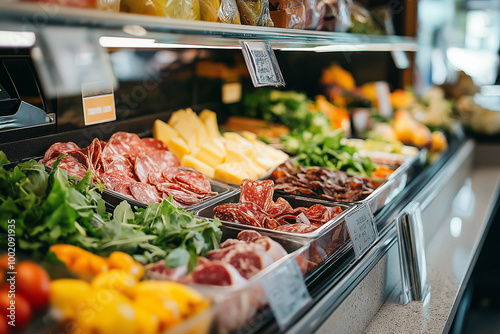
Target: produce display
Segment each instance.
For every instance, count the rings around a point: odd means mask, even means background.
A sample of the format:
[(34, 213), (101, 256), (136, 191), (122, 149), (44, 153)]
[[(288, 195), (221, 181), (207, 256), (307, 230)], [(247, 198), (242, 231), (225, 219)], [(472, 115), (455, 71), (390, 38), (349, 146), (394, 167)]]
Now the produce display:
[(354, 176), (348, 176), (345, 172), (329, 170), (321, 167), (311, 167), (307, 168), (294, 166), (289, 161), (273, 171), (271, 178), (275, 184), (274, 189), (280, 191), (291, 194), (312, 196), (326, 199), (336, 201), (354, 202), (364, 199), (370, 195), (382, 182)]
[(314, 231), (329, 221), (342, 212), (342, 208), (337, 206), (329, 207), (317, 204), (307, 208), (304, 207), (292, 208), (288, 202), (282, 198), (278, 198), (276, 202), (273, 201), (274, 187), (274, 182), (270, 180), (260, 181), (243, 180), (241, 187), (240, 199), (238, 203), (223, 204), (214, 208), (213, 215), (221, 220), (246, 225), (286, 232), (301, 233), (309, 233)]
[(136, 134), (118, 132), (113, 134), (107, 143), (96, 139), (87, 147), (80, 149), (75, 143), (55, 143), (47, 150), (41, 164), (51, 167), (61, 154), (66, 154), (59, 164), (60, 168), (67, 170), (69, 174), (81, 179), (85, 177), (88, 168), (90, 169), (94, 180), (99, 180), (109, 189), (147, 204), (161, 202), (162, 198), (173, 197), (174, 203), (180, 206), (189, 206), (216, 195), (211, 189), (210, 181), (196, 170), (191, 168), (180, 168), (180, 163), (176, 157), (161, 141), (151, 138), (140, 139)]
[[(97, 275), (89, 282), (78, 279), (58, 279), (51, 282), (50, 287), (50, 303), (52, 307), (59, 310), (62, 314), (62, 319), (65, 323), (64, 327), (78, 328), (84, 333), (163, 333), (202, 312), (210, 307), (210, 301), (198, 292), (191, 288), (175, 282), (141, 281), (135, 276), (125, 271), (117, 270), (111, 270)], [(192, 329), (193, 333), (208, 333), (211, 322), (209, 318), (201, 321)]]
[(197, 169), (207, 177), (233, 184), (239, 184), (244, 179), (258, 179), (274, 168), (288, 159), (288, 155), (263, 143), (254, 134), (246, 133), (245, 137), (233, 132), (226, 132), (222, 137), (219, 131), (215, 112), (203, 110), (198, 117), (190, 108), (173, 113), (168, 123), (156, 119), (153, 130), (154, 138), (163, 142), (176, 156), (180, 161), (182, 166), (193, 167)]

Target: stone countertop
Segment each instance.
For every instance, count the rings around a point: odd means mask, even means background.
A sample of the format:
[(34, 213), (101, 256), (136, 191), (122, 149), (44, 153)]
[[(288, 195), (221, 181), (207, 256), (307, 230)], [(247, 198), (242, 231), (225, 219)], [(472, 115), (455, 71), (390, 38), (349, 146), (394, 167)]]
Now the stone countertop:
[[(426, 255), (429, 283), (432, 291), (423, 302), (415, 301), (405, 305), (398, 304), (390, 301), (386, 301), (372, 320), (363, 333), (369, 334), (412, 333), (437, 333), (448, 332), (453, 317), (473, 266), (489, 221), (490, 216), (498, 194), (500, 175), (500, 153), (500, 146), (478, 147), (476, 151), (475, 165), (470, 176), (456, 196), (449, 212), (445, 214), (444, 218), (432, 238), (426, 241)], [(499, 157), (499, 161), (491, 161), (494, 156)], [(425, 220), (423, 224), (425, 230)]]

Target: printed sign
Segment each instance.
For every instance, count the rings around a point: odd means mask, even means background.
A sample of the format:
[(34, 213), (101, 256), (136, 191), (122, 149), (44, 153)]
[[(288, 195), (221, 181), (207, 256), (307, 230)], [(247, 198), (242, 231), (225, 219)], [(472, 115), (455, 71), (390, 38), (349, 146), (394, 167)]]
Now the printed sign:
[(107, 85), (106, 82), (97, 82), (93, 83), (86, 83), (82, 84), (82, 94), (84, 118), (85, 125), (91, 125), (116, 120), (116, 115), (114, 95), (113, 89), (111, 85)]
[(268, 86), (285, 86), (284, 80), (273, 50), (268, 42), (256, 41), (241, 41), (243, 53), (252, 81), (255, 87)]
[(378, 233), (375, 224), (375, 220), (368, 205), (364, 205), (357, 210), (346, 217), (346, 222), (350, 237), (352, 241), (356, 257), (358, 258), (375, 242), (378, 237)]
[(262, 285), (279, 327), (283, 329), (300, 309), (308, 303), (311, 299), (303, 278), (303, 275), (295, 259), (290, 259), (277, 268), (269, 275), (264, 278)]

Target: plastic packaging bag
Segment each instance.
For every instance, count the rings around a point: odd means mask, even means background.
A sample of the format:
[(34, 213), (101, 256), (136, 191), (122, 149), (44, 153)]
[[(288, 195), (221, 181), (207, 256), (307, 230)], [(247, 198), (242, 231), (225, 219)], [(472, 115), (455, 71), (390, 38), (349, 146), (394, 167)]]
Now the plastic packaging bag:
[(306, 8), (303, 0), (270, 0), (271, 17), (276, 27), (287, 28), (302, 29), (305, 27), (306, 13)]
[[(237, 24), (241, 24), (240, 15), (237, 4), (236, 5), (236, 0), (221, 0), (218, 12), (218, 22), (227, 23)], [(202, 1), (204, 0), (199, 0)]]
[(173, 18), (192, 20), (200, 20), (200, 4), (199, 0), (121, 0), (120, 10), (126, 12), (159, 16)]
[(269, 9), (269, 0), (236, 0), (237, 5), (240, 13), (241, 23), (246, 25), (261, 26), (274, 26), (273, 22), (270, 16)]
[(351, 19), (351, 9), (353, 5), (352, 0), (319, 0), (319, 5), (320, 5), (325, 7), (325, 12), (324, 19), (320, 23), (317, 28), (319, 30), (336, 31), (343, 32), (347, 31), (352, 24)]
[(219, 17), (219, 15), (218, 15), (221, 4), (220, 0), (199, 0), (200, 8), (200, 12), (201, 20), (206, 21), (213, 22), (217, 22)]

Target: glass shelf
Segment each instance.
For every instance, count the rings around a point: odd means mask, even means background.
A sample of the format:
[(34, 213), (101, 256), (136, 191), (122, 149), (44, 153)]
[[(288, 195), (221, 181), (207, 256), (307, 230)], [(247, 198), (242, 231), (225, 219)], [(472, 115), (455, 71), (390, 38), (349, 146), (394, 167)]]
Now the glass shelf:
[(45, 27), (62, 26), (89, 28), (105, 39), (100, 40), (101, 45), (109, 47), (154, 48), (184, 47), (213, 48), (229, 48), (240, 49), (240, 40), (261, 40), (268, 41), (273, 49), (284, 51), (301, 51), (330, 52), (347, 51), (351, 52), (366, 51), (416, 51), (417, 44), (415, 39), (406, 37), (394, 36), (359, 35), (355, 34), (267, 27), (260, 27), (197, 21), (190, 21), (124, 13), (112, 13), (95, 10), (66, 7), (53, 4), (31, 3), (18, 3), (0, 2), (0, 29), (10, 31), (25, 31), (37, 32)]

